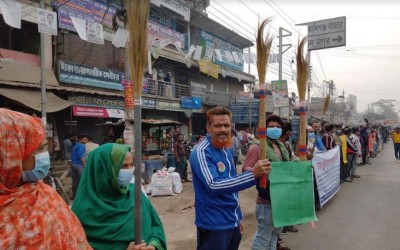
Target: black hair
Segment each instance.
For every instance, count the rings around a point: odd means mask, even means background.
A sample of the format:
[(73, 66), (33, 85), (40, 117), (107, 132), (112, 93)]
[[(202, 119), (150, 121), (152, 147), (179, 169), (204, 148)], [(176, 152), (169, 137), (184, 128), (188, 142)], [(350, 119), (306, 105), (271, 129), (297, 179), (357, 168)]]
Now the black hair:
[(284, 124), (280, 117), (276, 115), (273, 115), (269, 116), (266, 120), (266, 127), (268, 127), (268, 124), (271, 122), (276, 122), (280, 124), (281, 128), (285, 127), (284, 126)]
[(83, 134), (79, 135), (78, 135), (77, 139), (78, 137), (78, 140), (80, 140), (84, 138), (88, 138), (88, 136)]
[(292, 124), (289, 122), (285, 122), (282, 130), (282, 135), (283, 135), (288, 132), (291, 131), (292, 131)]
[(326, 124), (325, 130), (329, 132), (333, 130), (335, 127), (335, 125), (333, 124), (328, 124), (327, 126)]
[(359, 132), (359, 128), (355, 127), (353, 127), (352, 130), (353, 133)]

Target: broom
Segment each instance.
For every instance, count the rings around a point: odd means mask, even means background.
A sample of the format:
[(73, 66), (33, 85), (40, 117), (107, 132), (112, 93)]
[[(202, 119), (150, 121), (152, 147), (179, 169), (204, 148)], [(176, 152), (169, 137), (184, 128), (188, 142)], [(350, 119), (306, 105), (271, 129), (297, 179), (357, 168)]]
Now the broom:
[(300, 129), (299, 135), (298, 148), (299, 152), (298, 153), (301, 161), (307, 161), (307, 152), (306, 135), (307, 123), (306, 112), (305, 101), (309, 71), (308, 60), (308, 55), (304, 58), (304, 47), (307, 41), (305, 36), (298, 45), (298, 49), (296, 57), (297, 61), (297, 84), (299, 96), (299, 101)]
[(129, 36), (128, 49), (129, 53), (128, 55), (134, 91), (134, 134), (136, 138), (134, 141), (134, 146), (135, 178), (135, 242), (136, 245), (141, 244), (142, 240), (141, 196), (141, 154), (142, 150), (141, 121), (141, 116), (142, 100), (141, 96), (142, 88), (142, 82), (147, 61), (148, 18), (150, 7), (150, 0), (126, 0), (125, 3), (127, 13)]
[[(273, 39), (270, 36), (268, 31), (264, 39), (264, 30), (267, 25), (271, 22), (271, 18), (267, 18), (259, 25), (257, 34), (256, 38), (257, 48), (257, 67), (259, 79), (259, 86), (260, 90), (259, 97), (259, 117), (258, 132), (260, 152), (260, 159), (266, 159), (266, 95), (265, 97), (266, 85), (265, 79), (267, 72), (267, 68), (269, 56)], [(262, 176), (260, 180), (260, 187), (266, 188), (267, 184), (267, 180), (266, 176)]]

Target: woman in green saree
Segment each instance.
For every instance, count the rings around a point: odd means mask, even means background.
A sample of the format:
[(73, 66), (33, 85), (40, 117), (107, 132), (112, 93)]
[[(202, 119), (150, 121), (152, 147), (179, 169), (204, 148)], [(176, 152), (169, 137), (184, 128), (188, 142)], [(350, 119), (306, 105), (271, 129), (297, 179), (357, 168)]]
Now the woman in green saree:
[(134, 234), (135, 230), (134, 219), (134, 185), (129, 183), (133, 177), (133, 161), (129, 146), (120, 144), (109, 143), (101, 146), (92, 151), (89, 155), (72, 208), (73, 212), (76, 214), (83, 226), (90, 244), (95, 249), (119, 249), (162, 250), (166, 249), (166, 241), (163, 226), (157, 213), (146, 196), (142, 192), (142, 236), (145, 243), (138, 245), (134, 245)]

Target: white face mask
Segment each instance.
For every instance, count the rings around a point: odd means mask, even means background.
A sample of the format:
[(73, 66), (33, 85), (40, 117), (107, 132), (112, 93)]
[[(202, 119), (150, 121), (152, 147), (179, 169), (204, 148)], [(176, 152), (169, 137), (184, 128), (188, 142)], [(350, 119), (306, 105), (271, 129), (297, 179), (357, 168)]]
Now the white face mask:
[(117, 180), (119, 185), (122, 186), (128, 186), (130, 182), (131, 182), (133, 178), (134, 168), (129, 168), (131, 169), (120, 169)]
[(50, 166), (50, 156), (48, 151), (46, 151), (35, 155), (35, 166), (33, 170), (31, 171), (24, 171), (22, 174), (23, 182), (27, 183), (25, 182), (33, 183), (43, 179), (47, 176)]

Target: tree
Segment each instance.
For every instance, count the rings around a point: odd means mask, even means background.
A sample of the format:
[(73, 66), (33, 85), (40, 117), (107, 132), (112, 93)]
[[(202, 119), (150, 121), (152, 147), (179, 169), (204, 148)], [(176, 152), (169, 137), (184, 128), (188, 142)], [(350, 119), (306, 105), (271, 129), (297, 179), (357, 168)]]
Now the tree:
[(384, 116), (383, 120), (384, 119), (397, 119), (399, 118), (398, 113), (399, 111), (398, 106), (399, 108), (399, 104), (396, 100), (392, 99), (381, 99), (371, 104), (370, 107), (373, 109), (374, 113), (380, 114)]

